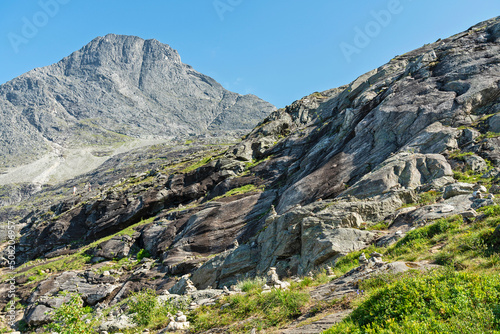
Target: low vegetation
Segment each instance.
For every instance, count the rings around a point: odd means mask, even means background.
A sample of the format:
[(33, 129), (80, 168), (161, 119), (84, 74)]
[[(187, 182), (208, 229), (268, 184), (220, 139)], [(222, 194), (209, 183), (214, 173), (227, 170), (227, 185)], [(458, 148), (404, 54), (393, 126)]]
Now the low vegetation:
[(309, 300), (309, 294), (304, 289), (295, 283), (290, 290), (286, 290), (274, 289), (266, 293), (262, 291), (262, 286), (260, 281), (253, 282), (247, 281), (241, 285), (248, 291), (246, 294), (238, 294), (225, 297), (219, 300), (217, 304), (212, 306), (199, 308), (191, 314), (190, 320), (193, 327), (191, 332), (199, 332), (209, 330), (215, 328), (226, 327), (232, 333), (247, 333), (254, 328), (261, 330), (282, 325), (302, 314), (302, 308), (306, 307)]
[(429, 272), (425, 275), (415, 272), (383, 278), (379, 277), (367, 280), (360, 286), (366, 293), (350, 316), (339, 324), (324, 332), (325, 334), (344, 333), (485, 333), (495, 333), (500, 331), (498, 298), (500, 297), (500, 276), (491, 274), (487, 275), (467, 272), (456, 272), (451, 268)]

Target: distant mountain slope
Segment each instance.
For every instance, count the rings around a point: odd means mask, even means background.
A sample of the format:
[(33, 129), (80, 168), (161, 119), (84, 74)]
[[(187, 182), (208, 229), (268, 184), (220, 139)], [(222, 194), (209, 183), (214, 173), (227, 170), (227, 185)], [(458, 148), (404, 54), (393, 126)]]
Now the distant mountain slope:
[(215, 135), (251, 129), (259, 121), (275, 109), (272, 105), (252, 95), (243, 96), (226, 90), (213, 79), (196, 71), (190, 66), (182, 63), (176, 50), (155, 40), (144, 40), (138, 37), (111, 34), (104, 37), (98, 37), (82, 48), (59, 62), (50, 66), (35, 69), (0, 86), (0, 167), (23, 164), (41, 156), (56, 145), (75, 148), (80, 146), (110, 144), (123, 141), (130, 137), (150, 139), (204, 134), (208, 132)]

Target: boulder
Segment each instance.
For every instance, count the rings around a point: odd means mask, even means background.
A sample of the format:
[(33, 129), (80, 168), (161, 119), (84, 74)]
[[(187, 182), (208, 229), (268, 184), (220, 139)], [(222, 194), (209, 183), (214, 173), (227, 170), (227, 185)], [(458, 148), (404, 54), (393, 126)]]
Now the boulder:
[(372, 232), (349, 228), (333, 228), (325, 224), (312, 219), (306, 219), (302, 222), (301, 253), (301, 262), (299, 274), (305, 274), (316, 267), (326, 263), (334, 263), (340, 257), (350, 252), (359, 250), (365, 248), (376, 238), (376, 234)]
[(495, 184), (490, 187), (489, 192), (493, 194), (500, 194), (500, 186)]
[(488, 119), (489, 132), (490, 131), (496, 133), (500, 133), (500, 114), (496, 114), (494, 115)]
[(446, 199), (459, 195), (470, 194), (474, 191), (474, 184), (459, 182), (450, 185), (446, 187), (443, 194), (443, 198)]
[(78, 287), (78, 291), (81, 295), (81, 297), (88, 305), (93, 306), (102, 301), (111, 294), (114, 290), (118, 288), (118, 285), (110, 285), (100, 284), (98, 285), (84, 284)]
[(488, 170), (488, 166), (486, 162), (483, 158), (482, 158), (476, 155), (468, 155), (464, 157), (464, 159), (466, 164), (473, 172), (478, 173), (482, 173)]
[(169, 289), (169, 293), (172, 294), (180, 295), (187, 294), (193, 292), (197, 290), (193, 283), (189, 278), (190, 275), (184, 275), (180, 280), (176, 282), (176, 283), (173, 287)]
[(42, 304), (37, 305), (32, 305), (27, 308), (25, 312), (24, 319), (28, 326), (38, 326), (49, 323), (51, 321), (53, 309)]
[(128, 235), (123, 235), (119, 236), (116, 236), (107, 241), (103, 242), (97, 246), (97, 248), (94, 252), (94, 256), (104, 258), (111, 260), (116, 258), (120, 259), (128, 256), (130, 252), (130, 249), (134, 241), (132, 237)]

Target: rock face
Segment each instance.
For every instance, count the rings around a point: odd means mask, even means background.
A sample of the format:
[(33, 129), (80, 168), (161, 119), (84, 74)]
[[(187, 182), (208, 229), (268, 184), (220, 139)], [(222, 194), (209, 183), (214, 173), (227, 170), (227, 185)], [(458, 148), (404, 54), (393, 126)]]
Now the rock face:
[(16, 165), (30, 161), (58, 145), (65, 147), (77, 147), (87, 145), (102, 145), (124, 141), (127, 137), (142, 138), (169, 138), (205, 134), (219, 135), (233, 132), (237, 133), (248, 130), (275, 108), (268, 103), (252, 95), (243, 96), (227, 91), (213, 79), (196, 71), (190, 66), (182, 63), (179, 54), (169, 46), (154, 40), (146, 40), (136, 37), (110, 34), (96, 39), (54, 65), (33, 70), (7, 83), (0, 86), (0, 166)]
[[(480, 24), (465, 32), (409, 52), (362, 76), (349, 85), (308, 96), (285, 108), (273, 112), (239, 142), (225, 151), (183, 162), (171, 161), (153, 170), (113, 184), (102, 184), (103, 189), (96, 195), (61, 200), (50, 213), (33, 212), (18, 220), (24, 225), (16, 249), (20, 251), (17, 261), (24, 262), (40, 258), (50, 258), (93, 245), (90, 254), (104, 259), (117, 255), (133, 259), (141, 248), (153, 258), (127, 269), (126, 280), (111, 293), (111, 287), (119, 285), (108, 278), (84, 277), (69, 273), (57, 274), (40, 285), (66, 278), (54, 292), (66, 287), (80, 292), (85, 303), (118, 303), (131, 291), (139, 291), (142, 285), (151, 284), (158, 292), (196, 293), (195, 289), (228, 287), (249, 277), (264, 276), (271, 270), (279, 277), (301, 275), (333, 265), (344, 255), (372, 244), (387, 245), (397, 241), (409, 231), (437, 219), (459, 214), (466, 218), (477, 214), (474, 210), (494, 203), (487, 189), (475, 182), (492, 182), (491, 192), (497, 192), (500, 184), (500, 140), (491, 130), (496, 124), (491, 119), (500, 112), (500, 17)], [(395, 229), (385, 235), (383, 231), (370, 230), (370, 226), (382, 222)], [(46, 294), (35, 291), (26, 304), (31, 304)], [(373, 259), (360, 258), (365, 265), (380, 264), (374, 254)]]

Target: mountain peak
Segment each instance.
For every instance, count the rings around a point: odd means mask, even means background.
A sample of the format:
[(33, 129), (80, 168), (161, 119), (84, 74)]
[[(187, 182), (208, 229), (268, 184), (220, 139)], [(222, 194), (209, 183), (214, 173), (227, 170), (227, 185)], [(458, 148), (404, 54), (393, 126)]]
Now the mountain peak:
[(180, 138), (190, 135), (204, 135), (225, 136), (229, 134), (242, 134), (254, 126), (276, 107), (254, 96), (242, 97), (238, 94), (226, 90), (213, 79), (196, 71), (190, 66), (182, 63), (178, 52), (169, 46), (153, 39), (146, 40), (135, 36), (109, 34), (94, 39), (83, 47), (55, 64), (26, 73), (0, 87), (0, 119), (6, 118), (0, 131), (0, 140), (7, 143), (0, 148), (1, 165), (17, 165), (31, 160), (50, 150), (46, 142), (64, 147), (77, 147), (93, 145), (107, 145), (130, 138)]

